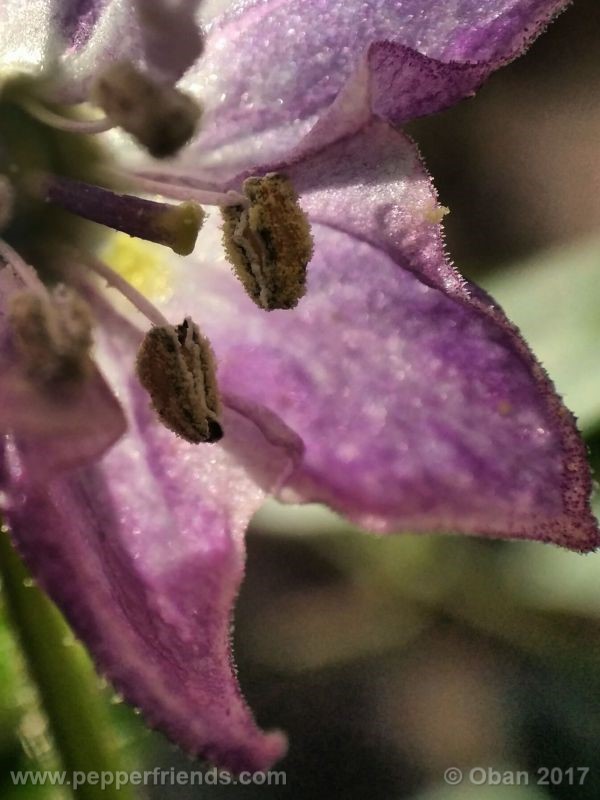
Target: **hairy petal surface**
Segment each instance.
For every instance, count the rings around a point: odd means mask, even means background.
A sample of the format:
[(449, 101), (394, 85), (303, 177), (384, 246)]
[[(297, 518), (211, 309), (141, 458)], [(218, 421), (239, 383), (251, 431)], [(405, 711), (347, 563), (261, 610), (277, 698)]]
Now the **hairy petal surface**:
[[(98, 457), (126, 431), (126, 420), (120, 405), (99, 370), (93, 366), (86, 380), (58, 393), (50, 390), (44, 391), (26, 371), (14, 347), (7, 320), (7, 308), (12, 296), (26, 288), (22, 278), (6, 265), (0, 265), (0, 435), (10, 434), (18, 437), (22, 458), (27, 452), (31, 457), (29, 472), (31, 479), (44, 480), (56, 470), (88, 462)], [(35, 279), (35, 272), (30, 269), (31, 279)]]
[(141, 708), (149, 724), (160, 728), (182, 747), (230, 770), (259, 770), (267, 767), (285, 752), (285, 739), (279, 732), (263, 733), (258, 729), (240, 693), (232, 667), (229, 642), (232, 607), (243, 572), (244, 556), (243, 535), (249, 519), (267, 492), (276, 489), (298, 456), (298, 442), (283, 425), (247, 402), (233, 400), (224, 413), (225, 447), (195, 447), (179, 440), (157, 423), (146, 396), (130, 373), (133, 340), (105, 308), (105, 320), (110, 329), (100, 352), (130, 414), (130, 431), (97, 465), (72, 471), (42, 485), (31, 482), (27, 469), (15, 469), (20, 453), (10, 444), (6, 447), (2, 489), (9, 502), (4, 512), (18, 547), (34, 575), (64, 611), (74, 629), (92, 653), (98, 666), (130, 702)]
[[(595, 525), (585, 502), (591, 488), (583, 450), (570, 415), (561, 405), (525, 348), (518, 348), (507, 323), (501, 326), (497, 309), (493, 318), (419, 281), (382, 252), (339, 231), (315, 226), (316, 249), (307, 296), (291, 323), (279, 318), (271, 324), (237, 333), (245, 339), (222, 356), (220, 378), (223, 385), (269, 405), (302, 436), (306, 446), (306, 460), (290, 482), (296, 499), (323, 501), (367, 527), (378, 529), (456, 530), (519, 538), (538, 538), (585, 551), (598, 543)], [(273, 380), (257, 381), (257, 370)]]
[(204, 307), (204, 328), (215, 345), (221, 386), (269, 407), (300, 435), (306, 445), (306, 457), (288, 483), (295, 499), (323, 501), (367, 527), (384, 531), (399, 529), (460, 531), (550, 541), (578, 550), (589, 550), (598, 544), (598, 530), (589, 508), (591, 481), (584, 448), (573, 419), (517, 331), (490, 298), (460, 279), (444, 255), (437, 199), (410, 140), (380, 121), (365, 130), (287, 168), (313, 224), (315, 255), (308, 269), (308, 292), (293, 312), (260, 313), (241, 293), (220, 265), (195, 270), (198, 297), (213, 292), (218, 299)]
[(184, 79), (184, 84), (202, 98), (207, 108), (203, 129), (197, 140), (197, 157), (216, 169), (223, 161), (241, 166), (260, 159), (280, 157), (299, 141), (331, 104), (347, 82), (354, 83), (365, 65), (368, 94), (356, 103), (354, 127), (360, 125), (366, 100), (369, 110), (396, 123), (439, 110), (474, 92), (491, 72), (519, 54), (553, 16), (566, 6), (567, 0), (404, 0), (243, 0), (212, 21), (208, 31), (205, 54)]

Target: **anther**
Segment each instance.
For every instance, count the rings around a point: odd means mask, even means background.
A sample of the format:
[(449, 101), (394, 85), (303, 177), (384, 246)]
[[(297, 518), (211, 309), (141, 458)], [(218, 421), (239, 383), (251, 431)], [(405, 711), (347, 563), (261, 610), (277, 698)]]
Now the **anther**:
[(91, 315), (85, 301), (65, 286), (59, 285), (50, 293), (25, 290), (14, 295), (9, 302), (8, 317), (14, 344), (26, 373), (31, 380), (43, 388), (49, 389), (79, 382), (89, 375), (92, 367), (90, 352), (92, 344), (92, 326)]
[(137, 373), (141, 383), (149, 393), (153, 407), (164, 425), (186, 441), (196, 444), (204, 442), (213, 443), (222, 437), (223, 431), (219, 421), (220, 405), (216, 379), (216, 368), (213, 352), (210, 344), (190, 318), (186, 318), (182, 324), (177, 326), (168, 325), (152, 327), (145, 336), (137, 356)]
[(268, 310), (293, 308), (306, 291), (306, 267), (312, 256), (313, 244), (308, 219), (300, 207), (291, 183), (285, 176), (273, 173), (261, 177), (251, 177), (243, 183), (243, 191), (249, 202), (247, 206), (231, 206), (221, 208), (224, 221), (223, 232), (224, 247), (238, 277), (253, 301), (262, 308)]
[(178, 205), (161, 203), (125, 194), (118, 194), (110, 190), (61, 176), (43, 175), (30, 180), (31, 191), (45, 200), (81, 217), (137, 237), (170, 247), (177, 255), (188, 255), (193, 251), (198, 233), (204, 220), (205, 214), (199, 205), (193, 202), (184, 202)]
[(195, 133), (201, 114), (201, 109), (192, 98), (172, 86), (158, 83), (139, 71), (130, 62), (117, 62), (106, 68), (98, 78), (92, 88), (91, 98), (105, 113), (111, 121), (130, 134), (157, 159), (174, 155)]

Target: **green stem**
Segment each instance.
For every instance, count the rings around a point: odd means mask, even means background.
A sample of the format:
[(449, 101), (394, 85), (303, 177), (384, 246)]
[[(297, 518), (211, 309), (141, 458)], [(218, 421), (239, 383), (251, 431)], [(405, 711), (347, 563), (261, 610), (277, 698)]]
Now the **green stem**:
[[(69, 773), (115, 773), (122, 770), (117, 753), (117, 737), (113, 729), (106, 704), (99, 691), (98, 678), (81, 647), (72, 642), (73, 636), (59, 612), (43, 593), (32, 584), (27, 571), (11, 544), (5, 530), (0, 535), (0, 572), (6, 605), (26, 659), (30, 674), (37, 686), (63, 769)], [(119, 788), (86, 783), (72, 790), (77, 800), (108, 800), (133, 798), (132, 790), (126, 786)]]

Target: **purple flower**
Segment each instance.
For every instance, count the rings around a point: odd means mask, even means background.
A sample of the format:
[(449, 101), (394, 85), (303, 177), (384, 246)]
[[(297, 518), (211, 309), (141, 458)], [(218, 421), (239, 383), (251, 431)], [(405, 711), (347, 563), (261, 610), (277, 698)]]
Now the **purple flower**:
[[(0, 338), (4, 515), (32, 572), (64, 611), (101, 670), (148, 721), (188, 750), (232, 769), (263, 769), (284, 755), (285, 736), (259, 731), (236, 685), (229, 648), (230, 614), (244, 569), (244, 528), (268, 493), (295, 502), (321, 501), (372, 531), (450, 531), (552, 542), (582, 552), (598, 546), (598, 530), (589, 508), (591, 478), (576, 424), (517, 331), (489, 297), (459, 276), (444, 253), (440, 205), (413, 143), (395, 126), (471, 95), (492, 71), (518, 55), (566, 3), (560, 0), (245, 0), (208, 20), (217, 3), (206, 3), (206, 41), (193, 23), (196, 3), (141, 0), (5, 0), (0, 13), (0, 219)], [(76, 215), (189, 253), (203, 215), (194, 203), (223, 205), (229, 252), (241, 283), (225, 261), (218, 215), (209, 214), (193, 258), (164, 255), (171, 290), (152, 306), (95, 257), (91, 226), (59, 227)], [(110, 131), (102, 156), (83, 147), (84, 135), (116, 124), (129, 133)], [(67, 106), (91, 99), (107, 114), (97, 122), (69, 112)], [(96, 280), (99, 272), (151, 319), (147, 320)], [(139, 199), (140, 192), (184, 201), (181, 206)], [(249, 195), (273, 189), (282, 190), (255, 207)], [(154, 154), (179, 154), (158, 164), (128, 134)], [(249, 177), (273, 174), (281, 177), (243, 183)], [(304, 297), (304, 272), (313, 241)]]

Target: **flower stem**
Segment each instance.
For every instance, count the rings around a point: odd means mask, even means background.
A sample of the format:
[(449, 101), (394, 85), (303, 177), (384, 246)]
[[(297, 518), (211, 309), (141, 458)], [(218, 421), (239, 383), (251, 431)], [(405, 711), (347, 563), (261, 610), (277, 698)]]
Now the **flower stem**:
[[(99, 681), (82, 649), (74, 643), (72, 635), (58, 611), (42, 592), (33, 585), (25, 567), (13, 548), (6, 532), (3, 528), (0, 537), (0, 573), (5, 600), (10, 619), (17, 633), (32, 678), (37, 686), (63, 769), (68, 773), (67, 779), (72, 780), (74, 773), (112, 773), (113, 777), (122, 769), (116, 752), (117, 738), (112, 726), (107, 708), (99, 691)], [(129, 787), (100, 786), (85, 782), (71, 789), (77, 800), (128, 800), (134, 797)]]

